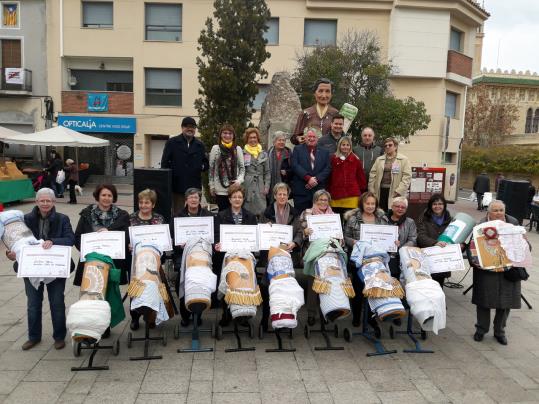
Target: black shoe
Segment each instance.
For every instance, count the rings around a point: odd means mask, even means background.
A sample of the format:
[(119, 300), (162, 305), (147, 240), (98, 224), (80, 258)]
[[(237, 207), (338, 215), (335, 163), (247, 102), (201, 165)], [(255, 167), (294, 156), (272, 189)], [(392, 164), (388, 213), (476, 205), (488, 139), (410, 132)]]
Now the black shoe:
[(136, 319), (132, 319), (131, 323), (130, 324), (130, 329), (134, 331), (139, 329), (140, 325), (139, 320), (137, 317)]
[(308, 316), (307, 322), (309, 326), (314, 326), (316, 322), (316, 318), (313, 316)]
[(478, 333), (480, 332), (475, 332), (475, 333), (473, 337), (474, 340), (478, 342), (482, 341), (484, 337), (484, 334)]
[(507, 338), (504, 336), (496, 336), (496, 335), (494, 336), (497, 341), (502, 345), (507, 345), (508, 343)]

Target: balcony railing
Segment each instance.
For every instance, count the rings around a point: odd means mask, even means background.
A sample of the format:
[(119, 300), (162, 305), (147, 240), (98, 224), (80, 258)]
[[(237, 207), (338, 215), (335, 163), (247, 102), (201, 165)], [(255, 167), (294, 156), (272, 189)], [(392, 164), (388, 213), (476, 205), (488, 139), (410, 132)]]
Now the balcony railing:
[(7, 93), (11, 93), (15, 94), (19, 93), (23, 93), (27, 94), (32, 92), (32, 71), (28, 69), (22, 68), (0, 68), (1, 75), (0, 84), (0, 91)]

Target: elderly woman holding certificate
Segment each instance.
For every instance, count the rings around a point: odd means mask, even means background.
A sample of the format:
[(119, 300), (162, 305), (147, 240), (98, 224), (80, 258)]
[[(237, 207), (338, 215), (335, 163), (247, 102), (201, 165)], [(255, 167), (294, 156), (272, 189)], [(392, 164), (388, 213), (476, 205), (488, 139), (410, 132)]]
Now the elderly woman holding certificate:
[[(490, 327), (491, 309), (496, 309), (493, 324), (495, 338), (501, 345), (507, 345), (507, 339), (505, 333), (505, 326), (511, 309), (521, 309), (521, 280), (527, 279), (527, 274), (524, 269), (514, 267), (510, 269), (504, 268), (488, 269), (480, 267), (477, 263), (472, 263), (473, 269), (473, 290), (472, 303), (476, 305), (477, 316), (476, 331), (473, 338), (478, 342), (483, 340), (484, 334), (488, 333)], [(494, 200), (489, 204), (486, 217), (482, 219), (480, 223), (497, 220), (518, 226), (518, 221), (513, 217), (505, 214), (505, 206), (502, 201)], [(483, 232), (485, 238), (490, 237), (490, 241), (497, 237), (495, 227), (486, 228)], [(490, 235), (486, 230), (490, 230)]]
[[(258, 225), (256, 216), (242, 207), (245, 199), (245, 191), (241, 185), (233, 185), (229, 187), (228, 192), (230, 207), (219, 212), (216, 218), (214, 232), (215, 250), (213, 267), (215, 272), (219, 278), (218, 284), (220, 284), (220, 277), (225, 253), (221, 251), (222, 247), (220, 237), (220, 225)], [(221, 327), (229, 324), (232, 319), (229, 312), (226, 304), (223, 300), (223, 314), (220, 323)]]
[[(308, 222), (307, 217), (311, 215), (321, 215), (334, 214), (334, 213), (330, 206), (331, 196), (328, 191), (322, 189), (315, 192), (313, 198), (313, 203), (312, 208), (307, 209), (302, 212), (299, 221), (300, 225), (297, 227), (294, 239), (299, 241), (301, 236), (301, 252), (300, 256), (303, 257), (309, 246), (309, 237), (313, 234), (314, 230), (308, 226)], [(312, 326), (316, 321), (316, 316), (318, 311), (317, 294), (312, 289), (313, 278), (309, 276), (306, 291), (307, 295), (306, 304), (308, 312), (308, 324)]]
[[(347, 212), (344, 215), (345, 222), (344, 233), (344, 241), (350, 252), (355, 243), (360, 240), (361, 228), (362, 224), (386, 225), (387, 223), (384, 213), (379, 207), (377, 197), (371, 192), (367, 192), (361, 195), (358, 208)], [(352, 300), (353, 326), (359, 326), (361, 318), (363, 300), (362, 293), (364, 285), (358, 277), (357, 271), (352, 270), (352, 282), (355, 292), (355, 296)], [(378, 331), (380, 329), (374, 320), (369, 323)]]

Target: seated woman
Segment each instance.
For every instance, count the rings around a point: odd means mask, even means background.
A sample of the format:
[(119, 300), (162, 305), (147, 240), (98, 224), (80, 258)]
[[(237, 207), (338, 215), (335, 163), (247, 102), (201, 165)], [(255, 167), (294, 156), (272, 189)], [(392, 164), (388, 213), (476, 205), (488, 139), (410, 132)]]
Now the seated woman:
[[(178, 217), (214, 217), (213, 213), (201, 206), (202, 194), (201, 190), (197, 188), (188, 188), (185, 193), (185, 197), (186, 203), (184, 209), (179, 212)], [(184, 296), (180, 300), (180, 310), (181, 320), (180, 324), (185, 327), (186, 327), (190, 324), (191, 312), (187, 310)], [(179, 272), (181, 265), (184, 245), (175, 247), (175, 270)], [(179, 293), (180, 281), (180, 277), (178, 274), (175, 287), (177, 295)]]
[[(378, 200), (372, 192), (367, 192), (361, 195), (358, 208), (344, 214), (345, 223), (344, 232), (344, 240), (350, 252), (353, 249), (354, 245), (360, 238), (362, 224), (387, 224), (387, 221), (382, 210), (379, 209)], [(352, 275), (352, 281), (355, 293), (355, 297), (352, 300), (353, 326), (359, 326), (361, 317), (363, 300), (363, 293), (364, 284), (359, 278), (356, 268), (351, 269)], [(376, 322), (371, 322), (371, 325), (378, 331)]]
[[(476, 305), (477, 316), (476, 331), (473, 337), (475, 341), (483, 341), (484, 334), (488, 333), (490, 327), (491, 309), (495, 309), (495, 315), (493, 323), (494, 338), (502, 345), (507, 345), (507, 339), (505, 333), (505, 326), (511, 309), (520, 309), (521, 305), (521, 279), (506, 279), (506, 272), (497, 272), (486, 270), (478, 266), (473, 266), (473, 288), (472, 303)], [(493, 200), (488, 207), (486, 218), (481, 219), (479, 223), (495, 220), (500, 220), (514, 225), (518, 225), (517, 219), (505, 213), (505, 206), (503, 202), (498, 200)]]
[[(307, 216), (312, 215), (335, 214), (330, 206), (331, 196), (328, 191), (322, 189), (315, 192), (313, 198), (313, 203), (312, 208), (306, 209), (301, 213), (299, 220), (300, 224), (297, 229), (294, 239), (299, 241), (301, 236), (301, 252), (300, 256), (303, 257), (309, 246), (309, 237), (312, 233), (314, 229), (308, 228), (307, 220)], [(306, 295), (306, 304), (308, 312), (308, 324), (311, 326), (316, 323), (316, 317), (319, 310), (317, 299), (317, 295), (312, 289), (313, 279), (310, 275), (307, 280)]]
[[(150, 189), (145, 189), (138, 194), (138, 210), (129, 215), (130, 226), (165, 224), (165, 220), (163, 216), (153, 211), (154, 208), (157, 201), (157, 195), (155, 191)], [(137, 330), (139, 327), (139, 323), (140, 315), (138, 311), (130, 310), (132, 320), (130, 326), (131, 330)], [(131, 250), (135, 246), (129, 246)]]
[[(225, 252), (221, 252), (220, 233), (219, 229), (221, 224), (228, 225), (257, 225), (257, 219), (254, 214), (243, 208), (243, 204), (245, 199), (245, 191), (241, 185), (233, 185), (228, 188), (229, 205), (231, 206), (219, 212), (216, 218), (214, 229), (215, 250), (213, 267), (216, 274), (219, 278), (217, 283), (220, 284), (220, 279)], [(231, 320), (231, 316), (228, 310), (228, 305), (222, 300), (223, 310), (223, 314), (219, 325), (224, 326), (229, 324)]]
[[(436, 246), (444, 247), (448, 244), (443, 241), (438, 241), (438, 237), (443, 233), (452, 220), (452, 218), (447, 208), (447, 203), (442, 194), (433, 194), (429, 200), (426, 209), (423, 214), (419, 219), (417, 226), (417, 246), (421, 248)], [(445, 279), (451, 276), (451, 272), (436, 273), (431, 275), (432, 279), (438, 282), (443, 289)]]
[[(391, 208), (386, 215), (387, 224), (398, 226), (398, 240), (396, 241), (397, 249), (407, 246), (412, 247), (416, 246), (417, 238), (417, 229), (414, 220), (406, 216), (408, 205), (408, 200), (404, 197), (401, 196), (393, 198)], [(389, 266), (392, 278), (393, 277), (399, 280), (401, 271), (400, 268), (400, 259), (398, 251), (397, 253), (391, 253), (390, 256)]]
[[(81, 244), (81, 236), (86, 233), (110, 231), (124, 231), (128, 240), (129, 214), (125, 210), (121, 209), (115, 205), (118, 196), (116, 186), (109, 184), (102, 184), (97, 186), (93, 193), (96, 203), (89, 205), (80, 212), (80, 216), (75, 233), (75, 246), (80, 252)], [(130, 259), (124, 259), (120, 260), (116, 259), (113, 264), (121, 270), (120, 284), (124, 285), (128, 283), (128, 278)], [(84, 263), (78, 262), (73, 284), (80, 287), (84, 269)], [(125, 243), (126, 247), (125, 257), (129, 257), (128, 247), (128, 243)], [(105, 338), (111, 333), (109, 328), (105, 333)]]

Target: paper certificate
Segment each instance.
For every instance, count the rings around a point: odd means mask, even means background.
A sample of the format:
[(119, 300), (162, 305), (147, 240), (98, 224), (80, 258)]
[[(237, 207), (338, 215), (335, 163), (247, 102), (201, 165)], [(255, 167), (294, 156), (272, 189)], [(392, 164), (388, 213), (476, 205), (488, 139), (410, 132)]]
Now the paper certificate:
[(81, 262), (84, 262), (84, 257), (89, 253), (94, 252), (108, 256), (113, 259), (125, 259), (125, 232), (121, 231), (105, 231), (101, 232), (95, 232), (82, 234), (81, 239), (81, 247), (80, 252)]
[(220, 235), (221, 251), (237, 251), (241, 250), (254, 251), (258, 251), (257, 233), (258, 227), (257, 225), (220, 225)]
[(365, 224), (361, 224), (360, 231), (360, 241), (371, 241), (372, 245), (375, 245), (383, 251), (392, 252), (397, 252), (397, 247), (395, 243), (398, 239), (398, 226), (388, 225)]
[(69, 278), (70, 274), (71, 258), (71, 253), (72, 247), (66, 246), (54, 245), (49, 249), (43, 249), (41, 245), (27, 245), (22, 247), (20, 262), (19, 263), (17, 277), (22, 278), (26, 277), (37, 278)]
[(462, 254), (461, 249), (459, 244), (449, 244), (444, 247), (436, 246), (422, 249), (427, 257), (431, 271), (431, 275), (433, 273), (461, 271), (465, 270), (465, 267)]
[(172, 250), (172, 243), (170, 233), (170, 229), (168, 224), (162, 224), (158, 225), (149, 225), (133, 226), (129, 227), (130, 243), (133, 248), (138, 243), (153, 245), (157, 246), (162, 252)]
[(174, 218), (174, 245), (182, 245), (192, 238), (203, 238), (212, 243), (214, 242), (214, 218), (210, 216), (206, 217), (178, 217)]
[(293, 227), (289, 225), (271, 224), (258, 224), (258, 244), (259, 250), (268, 250), (272, 247), (278, 247), (281, 243), (286, 244), (292, 242), (293, 236)]
[(343, 235), (341, 222), (340, 215), (336, 214), (326, 214), (322, 215), (306, 215), (307, 223), (307, 227), (313, 230), (312, 234), (309, 237), (309, 241), (311, 241), (323, 238), (332, 238), (343, 239)]

